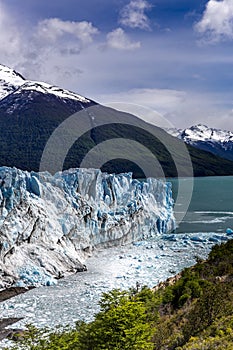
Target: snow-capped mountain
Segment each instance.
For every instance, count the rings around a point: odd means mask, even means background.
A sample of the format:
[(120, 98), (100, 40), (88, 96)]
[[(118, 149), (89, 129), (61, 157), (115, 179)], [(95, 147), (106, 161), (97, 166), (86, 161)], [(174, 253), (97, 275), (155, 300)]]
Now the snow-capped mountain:
[[(112, 154), (106, 147), (107, 155), (104, 162), (103, 170), (110, 173), (133, 172), (135, 177), (143, 177), (144, 173), (140, 169), (140, 164), (154, 164), (154, 157), (148, 154), (153, 154), (162, 166), (163, 173), (168, 177), (177, 176), (177, 170), (174, 161), (182, 166), (179, 173), (180, 176), (190, 176), (190, 163), (184, 152), (180, 152), (181, 146), (180, 140), (173, 138), (161, 129), (155, 126), (148, 124), (142, 120), (128, 113), (124, 113), (101, 105), (81, 95), (46, 83), (27, 80), (14, 70), (0, 65), (0, 166), (16, 167), (23, 170), (34, 171), (39, 171), (42, 156), (48, 141), (54, 133), (69, 117), (74, 116), (75, 128), (64, 129), (58, 144), (70, 139), (75, 140), (68, 148), (64, 146), (64, 150), (67, 151), (62, 168), (51, 170), (51, 158), (59, 147), (55, 146), (48, 161), (48, 167), (42, 168), (53, 173), (61, 170), (80, 167), (87, 154), (98, 145), (113, 139), (133, 140), (142, 145), (151, 152), (145, 152), (142, 147), (136, 152), (135, 147), (130, 149), (118, 141), (117, 149), (112, 150)], [(199, 176), (214, 175), (228, 175), (233, 174), (233, 162), (225, 161), (218, 159), (209, 153), (198, 150), (190, 146), (189, 151), (193, 162), (194, 174)], [(160, 167), (154, 167), (152, 173), (148, 176), (161, 177)], [(92, 163), (87, 167), (93, 167)], [(167, 146), (171, 151), (167, 151)]]
[(233, 134), (232, 132), (219, 129), (211, 128), (207, 126), (202, 124), (198, 124), (198, 125), (185, 129), (181, 132), (180, 136), (185, 142), (194, 141), (206, 141), (219, 142), (223, 144), (225, 144), (233, 141)]
[(141, 182), (132, 179), (132, 174), (108, 175), (98, 170), (72, 169), (68, 171), (58, 173), (53, 176), (48, 173), (25, 172), (17, 169), (2, 167), (0, 173), (0, 289), (11, 285), (16, 282), (18, 286), (34, 285), (50, 285), (65, 274), (81, 271), (86, 267), (82, 263), (95, 246), (110, 246), (142, 239), (164, 233), (175, 228), (172, 193), (170, 184), (154, 179)]
[(43, 82), (31, 81), (27, 80), (14, 70), (3, 65), (0, 65), (0, 102), (4, 98), (8, 96), (13, 93), (15, 93), (18, 95), (22, 94), (25, 91), (30, 91), (39, 92), (45, 94), (50, 94), (63, 99), (70, 99), (81, 102), (88, 103), (91, 101), (82, 96), (69, 91)]
[(202, 124), (197, 124), (199, 125), (192, 126), (183, 130), (181, 129), (166, 129), (167, 132), (173, 136), (178, 138), (184, 141), (184, 142), (197, 148), (203, 150), (210, 152), (218, 156), (222, 157), (226, 159), (233, 160), (233, 132), (214, 128), (211, 128), (207, 126)]

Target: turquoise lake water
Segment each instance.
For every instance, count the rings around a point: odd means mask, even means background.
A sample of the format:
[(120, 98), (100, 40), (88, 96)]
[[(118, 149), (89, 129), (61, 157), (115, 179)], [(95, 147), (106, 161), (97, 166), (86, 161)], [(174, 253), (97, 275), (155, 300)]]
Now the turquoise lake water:
[[(187, 187), (187, 192), (193, 180), (194, 185), (191, 202), (186, 215), (176, 231), (177, 233), (212, 232), (216, 232), (220, 233), (225, 232), (228, 227), (233, 227), (233, 176), (227, 177), (203, 177), (192, 179), (185, 178), (180, 180), (182, 182), (182, 186)], [(174, 199), (176, 199), (178, 179), (171, 179), (173, 186)], [(185, 198), (181, 198), (182, 202)], [(178, 210), (179, 208), (179, 202), (178, 204)]]

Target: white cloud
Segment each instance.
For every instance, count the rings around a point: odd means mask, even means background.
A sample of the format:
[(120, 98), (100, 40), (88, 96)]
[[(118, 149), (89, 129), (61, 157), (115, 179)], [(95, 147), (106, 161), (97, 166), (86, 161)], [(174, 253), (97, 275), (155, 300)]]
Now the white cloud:
[(37, 32), (38, 37), (44, 39), (48, 40), (52, 42), (55, 42), (66, 35), (69, 35), (81, 41), (82, 43), (87, 44), (92, 43), (94, 35), (98, 34), (98, 29), (92, 25), (92, 23), (84, 21), (80, 22), (64, 21), (58, 18), (51, 18), (43, 20), (38, 23)]
[(233, 0), (224, 0), (220, 1), (214, 0), (209, 0), (207, 4), (202, 18), (194, 27), (196, 31), (204, 36), (204, 40), (210, 42), (217, 42), (221, 40), (229, 39), (233, 39)]
[(123, 8), (120, 14), (120, 23), (125, 26), (127, 26), (131, 28), (150, 29), (150, 22), (148, 17), (145, 13), (145, 11), (151, 8), (151, 6), (148, 1), (144, 0), (131, 0), (130, 3)]
[(107, 34), (107, 45), (108, 47), (120, 50), (132, 50), (140, 48), (141, 45), (140, 42), (132, 42), (122, 28), (118, 28)]

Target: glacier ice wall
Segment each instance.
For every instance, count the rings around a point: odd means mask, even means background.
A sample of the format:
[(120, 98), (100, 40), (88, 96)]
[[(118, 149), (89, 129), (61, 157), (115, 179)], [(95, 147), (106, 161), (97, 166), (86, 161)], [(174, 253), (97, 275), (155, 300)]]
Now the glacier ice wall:
[(143, 182), (132, 179), (132, 174), (109, 175), (93, 169), (73, 169), (58, 173), (53, 176), (48, 173), (31, 173), (13, 168), (1, 167), (0, 173), (0, 289), (15, 283), (20, 286), (31, 285), (50, 285), (65, 274), (85, 270), (84, 260), (94, 247), (115, 245), (151, 237), (159, 233), (166, 233), (174, 228), (173, 204), (171, 184), (154, 179), (148, 179)]

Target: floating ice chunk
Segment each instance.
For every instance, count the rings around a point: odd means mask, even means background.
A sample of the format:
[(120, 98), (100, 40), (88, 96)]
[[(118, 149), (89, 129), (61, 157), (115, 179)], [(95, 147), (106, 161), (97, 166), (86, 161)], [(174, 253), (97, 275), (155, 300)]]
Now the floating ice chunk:
[(213, 238), (217, 239), (219, 241), (226, 241), (229, 239), (225, 236), (221, 235), (214, 235)]
[(169, 234), (171, 235), (166, 235), (162, 237), (163, 239), (164, 240), (176, 242), (177, 241), (177, 237), (173, 234)]
[(230, 236), (231, 235), (233, 235), (233, 230), (231, 228), (227, 228), (226, 233), (226, 234)]
[(196, 236), (194, 236), (190, 238), (191, 241), (196, 242), (205, 242), (206, 240), (206, 239)]
[(209, 240), (209, 242), (218, 243), (219, 241), (219, 239), (215, 237), (211, 237), (207, 240)]
[(137, 247), (142, 246), (143, 246), (148, 242), (143, 241), (139, 241), (137, 242), (133, 242), (133, 245)]

